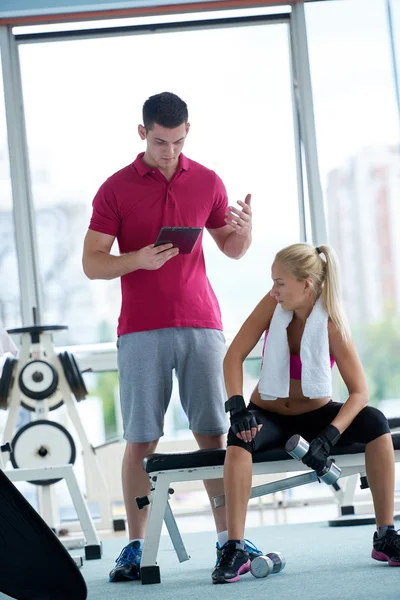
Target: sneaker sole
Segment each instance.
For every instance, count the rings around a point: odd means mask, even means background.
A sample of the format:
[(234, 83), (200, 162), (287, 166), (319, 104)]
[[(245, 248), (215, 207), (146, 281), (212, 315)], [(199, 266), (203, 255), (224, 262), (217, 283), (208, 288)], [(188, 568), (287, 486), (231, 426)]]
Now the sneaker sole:
[(212, 582), (214, 584), (229, 583), (236, 582), (240, 580), (240, 576), (249, 572), (251, 563), (250, 558), (245, 564), (241, 566), (236, 577), (228, 579), (227, 579), (222, 576), (218, 577), (217, 579), (213, 579)]
[(375, 560), (383, 562), (388, 562), (388, 565), (394, 567), (399, 566), (400, 568), (400, 562), (394, 561), (391, 560), (389, 556), (381, 552), (377, 551), (374, 548), (371, 553), (371, 557)]

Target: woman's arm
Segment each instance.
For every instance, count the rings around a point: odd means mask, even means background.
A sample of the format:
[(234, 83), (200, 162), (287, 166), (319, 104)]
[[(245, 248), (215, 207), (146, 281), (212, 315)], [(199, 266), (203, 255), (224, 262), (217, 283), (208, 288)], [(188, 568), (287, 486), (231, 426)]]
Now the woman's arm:
[(328, 331), (330, 347), (330, 351), (336, 362), (340, 373), (348, 390), (349, 395), (347, 400), (331, 424), (342, 434), (352, 422), (356, 416), (368, 403), (369, 396), (367, 383), (364, 371), (353, 340), (345, 341), (333, 322), (328, 321)]
[(259, 303), (244, 323), (232, 342), (225, 357), (223, 367), (227, 394), (229, 398), (235, 395), (243, 396), (243, 362), (260, 339), (263, 333), (269, 326), (274, 311), (276, 307), (276, 302), (269, 292)]

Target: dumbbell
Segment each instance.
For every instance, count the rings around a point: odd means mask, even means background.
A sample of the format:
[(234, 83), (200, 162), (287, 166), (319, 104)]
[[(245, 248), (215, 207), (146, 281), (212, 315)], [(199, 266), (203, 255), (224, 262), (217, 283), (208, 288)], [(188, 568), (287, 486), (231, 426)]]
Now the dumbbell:
[(250, 568), (251, 574), (257, 578), (261, 578), (266, 577), (272, 573), (277, 573), (283, 570), (285, 566), (286, 562), (284, 556), (279, 552), (271, 552), (265, 555), (258, 556), (252, 560)]
[[(299, 435), (293, 435), (287, 442), (284, 449), (294, 458), (300, 460), (305, 456), (309, 449), (309, 443)], [(341, 475), (341, 470), (332, 460), (327, 460), (326, 464), (317, 474), (318, 477), (328, 485), (334, 485)]]

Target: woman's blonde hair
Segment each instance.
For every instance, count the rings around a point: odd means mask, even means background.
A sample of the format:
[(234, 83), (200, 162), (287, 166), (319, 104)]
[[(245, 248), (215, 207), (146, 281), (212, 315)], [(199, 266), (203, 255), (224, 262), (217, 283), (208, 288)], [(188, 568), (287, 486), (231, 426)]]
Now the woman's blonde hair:
[(298, 281), (302, 281), (310, 278), (312, 285), (314, 294), (316, 298), (321, 295), (324, 308), (335, 325), (341, 334), (344, 340), (348, 341), (351, 337), (346, 317), (342, 308), (340, 296), (339, 267), (335, 252), (332, 247), (326, 245), (322, 245), (316, 248), (306, 243), (297, 243), (284, 248), (277, 253), (275, 260), (281, 262)]

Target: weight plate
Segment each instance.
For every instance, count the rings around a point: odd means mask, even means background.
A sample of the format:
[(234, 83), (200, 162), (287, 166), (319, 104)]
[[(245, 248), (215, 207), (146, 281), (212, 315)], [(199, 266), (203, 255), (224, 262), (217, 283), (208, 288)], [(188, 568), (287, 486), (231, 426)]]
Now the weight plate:
[[(64, 402), (62, 398), (61, 400), (59, 394), (55, 394), (46, 400), (48, 411), (52, 411), (62, 406)], [(28, 410), (32, 412), (36, 411), (38, 401), (23, 396), (21, 400), (21, 405)]]
[(34, 360), (27, 363), (20, 372), (19, 379), (19, 386), (24, 395), (34, 400), (42, 400), (47, 398), (53, 394), (56, 390), (58, 385), (58, 376), (57, 372), (52, 365), (42, 360)]
[(29, 326), (20, 328), (8, 329), (7, 332), (13, 334), (19, 333), (23, 333), (40, 334), (49, 331), (54, 331), (67, 330), (69, 326), (61, 325), (33, 325)]
[[(58, 423), (46, 420), (38, 420), (26, 425), (19, 430), (14, 437), (11, 444), (13, 450), (10, 457), (14, 468), (42, 468), (70, 464), (74, 464), (76, 457), (76, 449), (74, 441), (71, 435), (63, 426)], [(29, 482), (37, 485), (49, 485), (61, 480), (61, 478), (56, 479), (33, 481)]]
[(9, 393), (11, 389), (13, 381), (13, 373), (17, 360), (13, 358), (7, 358), (3, 366), (2, 374), (0, 380), (0, 409), (6, 410), (8, 407), (8, 401)]
[(70, 354), (71, 362), (72, 362), (74, 369), (76, 377), (77, 386), (77, 390), (79, 397), (79, 399), (77, 396), (77, 400), (80, 401), (84, 400), (87, 397), (88, 393), (83, 377), (76, 360), (73, 354), (71, 352)]
[(71, 354), (67, 351), (63, 351), (59, 356), (63, 369), (66, 378), (69, 386), (73, 394), (77, 401), (80, 401), (81, 397), (81, 393), (79, 389), (78, 380), (78, 376), (75, 368), (71, 358)]

